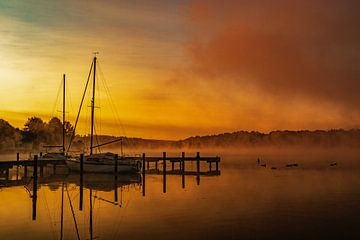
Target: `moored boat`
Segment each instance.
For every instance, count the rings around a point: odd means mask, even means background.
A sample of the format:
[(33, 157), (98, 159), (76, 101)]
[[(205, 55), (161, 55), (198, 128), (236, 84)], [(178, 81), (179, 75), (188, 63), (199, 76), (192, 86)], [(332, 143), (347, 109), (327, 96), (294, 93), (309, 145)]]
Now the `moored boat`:
[[(91, 73), (93, 73), (92, 91), (91, 108), (91, 119), (90, 142), (90, 150), (89, 148), (90, 155), (84, 156), (83, 167), (83, 171), (93, 173), (114, 173), (115, 158), (116, 154), (108, 152), (109, 153), (93, 153), (93, 149), (99, 149), (99, 147), (122, 140), (122, 138), (107, 143), (103, 143), (96, 146), (94, 146), (94, 128), (95, 108), (96, 70), (97, 58), (95, 53), (90, 69), (90, 71), (83, 95), (83, 98), (80, 104), (80, 107), (75, 125), (74, 131), (69, 144), (68, 150), (70, 149), (71, 143), (73, 139), (80, 112), (85, 94), (86, 93)], [(120, 156), (118, 159), (118, 172), (128, 172), (128, 173), (141, 171), (141, 163), (140, 159), (133, 159), (135, 158), (127, 159)], [(66, 163), (70, 170), (75, 171), (80, 171), (80, 156), (73, 157), (69, 156), (66, 159)]]
[[(85, 156), (84, 155), (83, 171), (90, 173), (114, 173), (115, 166), (115, 154), (107, 152), (109, 153), (96, 154)], [(141, 159), (128, 159), (119, 157), (117, 163), (118, 161), (117, 168), (118, 172), (126, 173), (129, 172), (139, 172), (141, 169)], [(80, 171), (80, 157), (67, 157), (66, 163), (70, 170), (75, 171)]]

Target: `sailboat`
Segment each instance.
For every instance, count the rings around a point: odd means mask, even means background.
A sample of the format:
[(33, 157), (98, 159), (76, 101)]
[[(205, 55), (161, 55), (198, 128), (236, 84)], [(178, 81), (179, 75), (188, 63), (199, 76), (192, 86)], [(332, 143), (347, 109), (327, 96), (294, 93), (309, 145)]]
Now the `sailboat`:
[[(82, 105), (92, 71), (93, 73), (92, 93), (91, 108), (91, 120), (90, 143), (90, 155), (84, 156), (83, 169), (84, 172), (97, 173), (113, 173), (114, 169), (116, 154), (111, 152), (103, 153), (93, 153), (93, 149), (101, 146), (115, 142), (113, 141), (94, 146), (94, 128), (95, 110), (94, 112), (95, 104), (96, 68), (97, 61), (96, 52), (91, 65), (91, 66), (82, 100), (81, 101), (80, 107), (74, 129), (75, 129), (78, 121), (80, 112)], [(139, 172), (141, 169), (141, 159), (133, 159), (135, 158), (128, 159), (122, 156), (118, 157), (118, 167), (117, 165), (118, 172)], [(80, 171), (80, 158), (68, 156), (66, 160), (66, 163), (69, 169), (75, 171)], [(74, 133), (72, 137), (71, 137), (68, 150), (74, 137)], [(115, 141), (120, 141), (123, 139), (121, 138)]]

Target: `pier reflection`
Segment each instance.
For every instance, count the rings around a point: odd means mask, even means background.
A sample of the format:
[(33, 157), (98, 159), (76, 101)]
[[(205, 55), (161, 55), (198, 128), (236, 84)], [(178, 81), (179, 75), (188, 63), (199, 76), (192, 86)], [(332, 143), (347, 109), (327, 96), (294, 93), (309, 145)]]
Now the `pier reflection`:
[[(96, 231), (99, 223), (93, 219), (99, 211), (94, 210), (99, 202), (109, 206), (115, 206), (119, 208), (126, 208), (129, 203), (129, 197), (126, 195), (139, 193), (140, 196), (150, 198), (154, 192), (167, 194), (168, 191), (174, 194), (173, 188), (178, 184), (179, 188), (177, 191), (186, 188), (185, 179), (188, 178), (187, 184), (190, 184), (191, 180), (197, 185), (200, 184), (200, 177), (212, 177), (220, 175), (220, 171), (215, 172), (206, 171), (200, 172), (198, 167), (189, 161), (185, 169), (185, 161), (174, 162), (161, 160), (159, 162), (151, 162), (148, 168), (143, 168), (140, 173), (132, 174), (96, 174), (73, 172), (69, 172), (65, 166), (58, 166), (55, 172), (53, 166), (45, 167), (40, 171), (40, 167), (35, 159), (34, 166), (23, 167), (8, 169), (8, 173), (4, 170), (4, 177), (0, 176), (0, 188), (13, 188), (25, 186), (29, 194), (31, 201), (31, 220), (40, 224), (47, 219), (44, 215), (44, 204), (47, 200), (46, 196), (53, 192), (57, 194), (55, 200), (62, 203), (46, 206), (46, 211), (58, 211), (56, 230), (59, 239), (93, 239), (102, 235)], [(84, 223), (88, 230), (85, 238), (83, 236)], [(68, 234), (69, 225), (73, 230), (71, 238)], [(87, 222), (82, 222), (79, 216), (88, 218)], [(162, 156), (166, 159), (166, 153)], [(52, 212), (48, 215), (54, 215)], [(117, 221), (112, 218), (111, 221)], [(157, 169), (158, 166), (161, 170)]]

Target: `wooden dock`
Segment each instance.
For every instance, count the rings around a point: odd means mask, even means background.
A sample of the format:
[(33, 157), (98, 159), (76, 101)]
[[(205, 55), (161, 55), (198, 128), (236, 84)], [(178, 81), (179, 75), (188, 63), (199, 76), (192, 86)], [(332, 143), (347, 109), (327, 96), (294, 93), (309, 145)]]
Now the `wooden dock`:
[[(0, 161), (0, 168), (11, 168), (15, 166), (34, 166), (34, 161), (30, 160), (21, 160), (17, 161)], [(66, 165), (65, 160), (38, 160), (38, 166), (55, 165)]]
[[(141, 184), (142, 192), (142, 196), (145, 197), (146, 189), (146, 176), (151, 174), (162, 175), (163, 183), (163, 193), (167, 192), (167, 175), (177, 175), (181, 176), (182, 189), (185, 189), (185, 176), (196, 176), (197, 185), (200, 185), (200, 176), (219, 176), (220, 172), (219, 167), (220, 157), (200, 157), (199, 151), (195, 156), (185, 157), (185, 152), (182, 152), (181, 157), (168, 157), (165, 151), (162, 156), (158, 157), (154, 156), (146, 157), (144, 152), (141, 157), (123, 157), (119, 159), (134, 159), (141, 160), (141, 172), (135, 173), (135, 183)], [(66, 160), (44, 160), (35, 155), (33, 160), (20, 160), (18, 152), (15, 161), (0, 161), (0, 188), (7, 187), (19, 186), (23, 185), (31, 195), (32, 203), (32, 220), (36, 220), (37, 210), (37, 196), (38, 188), (43, 184), (49, 183), (53, 181), (57, 182), (56, 166), (66, 166)], [(90, 188), (90, 194), (92, 189), (98, 189), (102, 191), (109, 191), (114, 190), (114, 202), (118, 203), (118, 186), (122, 184), (128, 185), (129, 181), (124, 181), (118, 177), (126, 177), (126, 175), (120, 175), (118, 171), (118, 155), (115, 155), (114, 162), (114, 169), (113, 174), (106, 175), (114, 178), (113, 182), (107, 181), (105, 186), (103, 181), (97, 183), (84, 174), (83, 168), (84, 160), (84, 155), (80, 154), (80, 173), (75, 172), (71, 173), (67, 167), (65, 176), (75, 176), (75, 184), (79, 183), (79, 210), (83, 211), (83, 196), (84, 186)], [(53, 165), (53, 175), (47, 176), (47, 169), (44, 176), (44, 166)], [(186, 163), (196, 161), (196, 172), (192, 165), (190, 170), (186, 169)], [(201, 162), (209, 165), (208, 171), (201, 171)], [(16, 167), (16, 178), (10, 174), (10, 169)], [(32, 171), (32, 176), (28, 176), (28, 166)], [(169, 162), (171, 165), (171, 170), (166, 168)], [(27, 188), (32, 182), (32, 190)], [(40, 169), (40, 178), (38, 178), (38, 169)], [(212, 169), (212, 164), (215, 164), (215, 170)], [(161, 170), (157, 167), (160, 165), (163, 166)], [(23, 174), (19, 173), (23, 168)], [(174, 168), (178, 165), (178, 169)], [(150, 169), (150, 162), (152, 166)], [(52, 176), (56, 178), (53, 180)]]
[[(179, 175), (207, 175), (211, 176), (216, 175), (220, 175), (219, 166), (220, 161), (220, 157), (210, 157), (206, 156), (201, 158), (199, 151), (195, 156), (189, 156), (185, 157), (185, 153), (183, 152), (181, 157), (167, 157), (165, 151), (162, 156), (145, 156), (144, 153), (142, 157), (128, 156), (123, 157), (120, 159), (132, 160), (137, 159), (141, 159), (143, 164), (143, 169), (146, 174), (160, 174)], [(16, 155), (17, 160), (11, 161), (0, 161), (0, 177), (5, 177), (5, 179), (9, 179), (9, 170), (15, 167), (23, 167), (24, 175), (26, 178), (27, 176), (28, 167), (33, 168), (35, 161), (31, 160), (19, 160), (19, 152)], [(37, 158), (36, 164), (40, 171), (40, 176), (44, 175), (43, 174), (43, 168), (52, 164), (55, 174), (57, 166), (66, 166), (66, 160), (44, 160), (40, 158)], [(186, 162), (196, 162), (196, 171), (186, 171), (185, 168)], [(208, 171), (201, 171), (200, 167), (200, 163), (205, 163), (209, 165)], [(169, 163), (171, 164), (171, 170), (166, 168)], [(159, 170), (159, 165), (163, 165), (163, 169)], [(215, 169), (212, 168), (213, 164), (215, 165)]]

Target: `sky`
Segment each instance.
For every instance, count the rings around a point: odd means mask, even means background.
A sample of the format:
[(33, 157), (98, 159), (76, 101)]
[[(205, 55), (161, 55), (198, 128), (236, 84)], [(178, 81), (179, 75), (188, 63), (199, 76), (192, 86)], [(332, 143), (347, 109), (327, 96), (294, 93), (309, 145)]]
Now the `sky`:
[[(318, 0), (308, 1), (286, 0), (221, 0), (176, 0), (88, 1), (2, 0), (0, 4), (0, 117), (21, 129), (29, 116), (39, 116), (47, 121), (53, 116), (61, 117), (61, 80), (64, 72), (67, 80), (67, 119), (73, 123), (77, 112), (94, 52), (98, 52), (98, 78), (95, 115), (97, 133), (161, 139), (181, 139), (189, 136), (211, 134), (241, 130), (254, 130), (259, 131), (311, 129), (356, 128), (360, 127), (359, 91), (360, 87), (360, 14), (360, 2), (355, 0)], [(89, 132), (89, 115), (90, 95), (88, 92), (77, 133), (85, 134)]]

